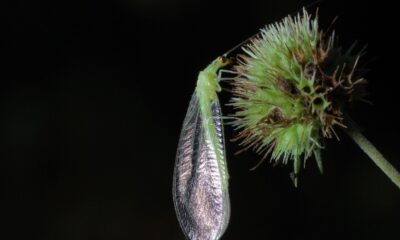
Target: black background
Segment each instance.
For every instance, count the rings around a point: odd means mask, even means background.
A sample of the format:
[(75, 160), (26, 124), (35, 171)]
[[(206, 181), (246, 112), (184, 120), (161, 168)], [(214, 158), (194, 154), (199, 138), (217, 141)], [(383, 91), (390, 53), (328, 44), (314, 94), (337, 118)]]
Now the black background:
[[(156, 0), (98, 1), (94, 0), (48, 1), (32, 1), (17, 0), (0, 2), (1, 22), (1, 56), (0, 115), (0, 147), (1, 207), (0, 218), (7, 222), (0, 229), (1, 239), (79, 240), (84, 239), (183, 239), (173, 208), (171, 189), (173, 166), (178, 137), (186, 108), (195, 85), (197, 73), (213, 59), (257, 31), (261, 27), (296, 11), (310, 1), (281, 0), (255, 1)], [(289, 177), (290, 168), (264, 164), (255, 171), (248, 171), (260, 158), (252, 153), (233, 155), (239, 149), (235, 143), (227, 143), (228, 162), (231, 178), (230, 186), (232, 209), (231, 223), (223, 239), (386, 239), (399, 237), (400, 190), (342, 133), (341, 141), (329, 140), (323, 154), (325, 173), (321, 176), (311, 159), (300, 177), (300, 187), (295, 189)], [(348, 46), (355, 40), (368, 45), (367, 66), (371, 71), (365, 76), (369, 81), (369, 98), (374, 105), (359, 104), (351, 114), (364, 129), (366, 134), (396, 167), (400, 168), (398, 137), (399, 133), (399, 79), (398, 18), (393, 1), (376, 2), (330, 1), (319, 3), (321, 25), (327, 27), (335, 16), (340, 16), (335, 28), (344, 46)], [(226, 138), (232, 137), (232, 130), (226, 127)], [(223, 93), (222, 100), (226, 103), (229, 97)]]

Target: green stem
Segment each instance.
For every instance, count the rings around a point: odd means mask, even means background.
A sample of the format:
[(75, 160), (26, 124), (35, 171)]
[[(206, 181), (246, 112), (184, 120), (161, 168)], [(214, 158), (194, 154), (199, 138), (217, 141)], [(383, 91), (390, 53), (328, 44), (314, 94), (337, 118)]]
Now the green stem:
[(364, 151), (385, 174), (400, 188), (400, 173), (395, 169), (391, 163), (387, 161), (384, 157), (375, 147), (361, 132), (358, 126), (348, 117), (347, 118), (349, 125), (345, 131), (351, 139), (353, 139), (356, 144)]

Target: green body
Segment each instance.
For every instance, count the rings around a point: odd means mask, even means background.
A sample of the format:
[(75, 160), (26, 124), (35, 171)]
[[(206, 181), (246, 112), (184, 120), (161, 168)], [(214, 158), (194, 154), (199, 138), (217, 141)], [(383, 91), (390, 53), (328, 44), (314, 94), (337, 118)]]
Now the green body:
[(218, 82), (218, 70), (225, 66), (229, 64), (223, 57), (219, 57), (210, 64), (202, 71), (199, 73), (195, 93), (198, 98), (200, 107), (201, 115), (203, 121), (202, 123), (205, 136), (210, 140), (215, 153), (218, 164), (218, 168), (222, 177), (222, 182), (224, 190), (228, 184), (228, 173), (226, 168), (225, 157), (223, 152), (217, 151), (219, 142), (215, 128), (214, 119), (215, 117), (212, 111), (212, 106), (215, 101), (218, 101), (217, 92), (221, 92), (221, 88)]

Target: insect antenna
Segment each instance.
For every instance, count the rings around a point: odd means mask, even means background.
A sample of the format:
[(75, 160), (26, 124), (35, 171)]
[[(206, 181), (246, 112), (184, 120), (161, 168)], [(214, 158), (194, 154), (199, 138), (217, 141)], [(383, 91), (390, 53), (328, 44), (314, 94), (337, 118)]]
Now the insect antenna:
[[(261, 33), (259, 32), (258, 32), (247, 38), (243, 41), (236, 45), (232, 48), (230, 49), (221, 56), (223, 57), (228, 57), (228, 55), (248, 42), (252, 39), (256, 37)], [(296, 14), (297, 13), (302, 9), (306, 9), (307, 10), (312, 7), (324, 1), (325, 0), (316, 0), (308, 4), (307, 5), (300, 8), (296, 11), (294, 11), (292, 15)]]
[(255, 37), (261, 33), (257, 32), (258, 33), (254, 34), (238, 44), (226, 52), (221, 56), (225, 57), (228, 57), (228, 55), (245, 44)]

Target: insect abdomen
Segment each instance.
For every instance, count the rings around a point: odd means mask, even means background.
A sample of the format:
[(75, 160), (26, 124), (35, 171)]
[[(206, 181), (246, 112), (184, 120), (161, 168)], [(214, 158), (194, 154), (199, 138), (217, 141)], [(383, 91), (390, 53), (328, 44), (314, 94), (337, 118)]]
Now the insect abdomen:
[[(173, 191), (175, 206), (179, 221), (185, 235), (188, 239), (195, 240), (217, 240), (223, 233), (227, 225), (230, 213), (229, 196), (227, 188), (224, 184), (224, 178), (227, 177), (226, 171), (225, 154), (220, 109), (218, 100), (213, 101), (211, 105), (212, 123), (206, 126), (214, 128), (215, 136), (210, 137), (206, 132), (203, 124), (205, 119), (200, 110), (198, 98), (194, 93), (183, 126), (178, 148), (174, 173)], [(223, 171), (221, 171), (221, 165), (217, 156), (222, 156), (223, 164)], [(217, 139), (217, 145), (214, 143)]]

